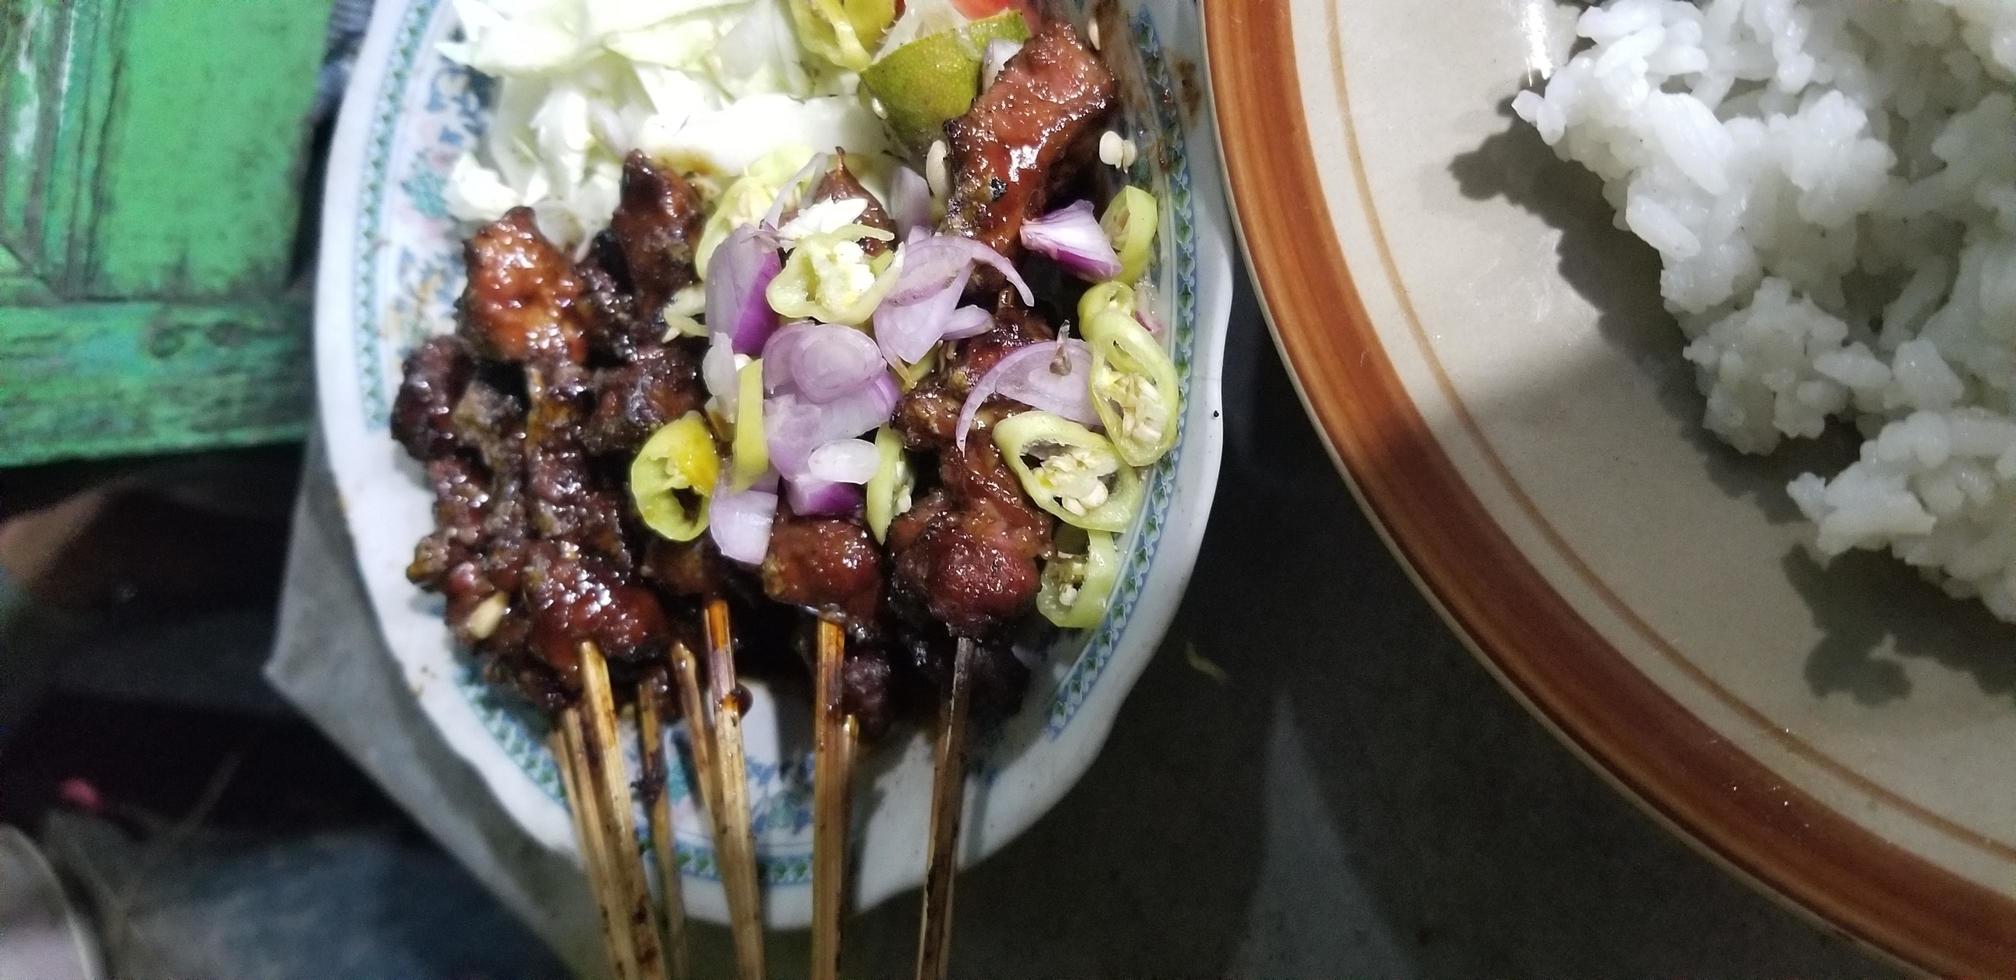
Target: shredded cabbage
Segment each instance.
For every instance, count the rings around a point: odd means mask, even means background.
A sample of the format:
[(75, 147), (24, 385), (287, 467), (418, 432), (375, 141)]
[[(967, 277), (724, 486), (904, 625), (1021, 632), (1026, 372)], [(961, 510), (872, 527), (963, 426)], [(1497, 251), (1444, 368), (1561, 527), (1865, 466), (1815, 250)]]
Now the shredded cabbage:
[(714, 252), (734, 228), (755, 223), (763, 218), (786, 182), (809, 162), (815, 154), (812, 149), (800, 143), (779, 148), (749, 164), (738, 178), (720, 195), (704, 226), (694, 251), (695, 270), (704, 278)]
[(559, 243), (583, 246), (606, 222), (617, 201), (623, 154), (639, 147), (685, 171), (724, 179), (745, 171), (755, 160), (791, 142), (874, 153), (887, 146), (878, 119), (853, 93), (857, 80), (850, 72), (808, 71), (793, 32), (789, 0), (454, 0), (464, 36), (441, 46), (442, 54), (498, 79), (494, 109), (483, 139), (451, 170), (446, 196), (450, 213), (464, 221), (487, 221), (520, 204), (534, 209), (542, 232)]

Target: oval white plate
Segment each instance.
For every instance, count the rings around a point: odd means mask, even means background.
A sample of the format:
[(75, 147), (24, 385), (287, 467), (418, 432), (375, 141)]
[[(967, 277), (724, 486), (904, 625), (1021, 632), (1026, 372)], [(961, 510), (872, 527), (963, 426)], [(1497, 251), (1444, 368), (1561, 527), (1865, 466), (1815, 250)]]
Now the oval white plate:
[(1513, 94), (1566, 59), (1581, 3), (1546, 0), (1227, 0), (1207, 8), (1212, 78), (1235, 203), (1258, 287), (1311, 412), (1389, 541), (1494, 673), (1601, 771), (1727, 866), (1822, 916), (1849, 935), (1945, 974), (2007, 974), (2016, 962), (2016, 789), (2006, 765), (2016, 737), (2010, 628), (1880, 556), (1849, 556), (1822, 570), (1803, 550), (1806, 529), (1784, 494), (1800, 459), (1739, 457), (1700, 429), (1702, 405), (1678, 328), (1660, 306), (1655, 256), (1615, 226), (1591, 176), (1559, 160), (1505, 108)]
[[(482, 126), (480, 83), (435, 52), (455, 28), (452, 8), (441, 0), (385, 0), (377, 5), (332, 144), (324, 208), (316, 313), (316, 363), (322, 426), (364, 581), (388, 647), (426, 714), (530, 837), (547, 847), (572, 852), (575, 845), (539, 720), (481, 684), (467, 661), (454, 655), (436, 597), (421, 594), (403, 576), (414, 542), (430, 528), (429, 495), (419, 472), (387, 435), (387, 415), (404, 353), (426, 335), (447, 330), (461, 284), (459, 238), (440, 198), (447, 169)], [(1001, 847), (1048, 809), (1085, 771), (1176, 608), (1194, 561), (1215, 486), (1221, 448), (1219, 370), (1231, 285), (1217, 158), (1196, 66), (1201, 54), (1196, 7), (1183, 0), (1100, 6), (1104, 47), (1122, 78), (1129, 120), (1142, 151), (1132, 177), (1151, 186), (1163, 205), (1157, 273), (1188, 401), (1177, 451), (1155, 469), (1142, 519), (1131, 534), (1113, 606), (1100, 628), (1059, 642), (1038, 671), (1021, 713), (976, 749), (961, 856), (967, 864)], [(777, 702), (758, 684), (746, 731), (750, 790), (768, 918), (773, 927), (803, 926), (809, 918), (811, 761), (805, 705)], [(907, 734), (873, 747), (856, 794), (857, 904), (865, 908), (921, 880), (931, 767), (924, 739)], [(723, 922), (725, 909), (708, 832), (679, 767), (669, 777), (688, 914)]]

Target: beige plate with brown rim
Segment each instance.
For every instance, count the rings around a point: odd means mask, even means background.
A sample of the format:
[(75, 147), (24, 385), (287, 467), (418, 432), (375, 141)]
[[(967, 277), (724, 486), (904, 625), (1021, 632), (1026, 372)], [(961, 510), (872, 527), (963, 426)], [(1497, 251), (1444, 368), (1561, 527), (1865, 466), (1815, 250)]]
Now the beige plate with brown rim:
[(1211, 79), (1233, 198), (1256, 282), (1309, 408), (1365, 504), (1433, 599), (1512, 690), (1608, 777), (1715, 857), (1865, 943), (1939, 973), (1979, 975), (2016, 971), (2016, 785), (2007, 763), (2016, 739), (2016, 632), (1874, 555), (1817, 567), (1800, 548), (1801, 523), (1781, 490), (1789, 477), (1845, 448), (1810, 446), (1805, 460), (1740, 458), (1699, 431), (1700, 404), (1675, 326), (1659, 309), (1654, 255), (1612, 227), (1593, 179), (1556, 158), (1505, 109), (1511, 95), (1567, 51), (1578, 6), (1532, 0), (1211, 0), (1205, 3)]

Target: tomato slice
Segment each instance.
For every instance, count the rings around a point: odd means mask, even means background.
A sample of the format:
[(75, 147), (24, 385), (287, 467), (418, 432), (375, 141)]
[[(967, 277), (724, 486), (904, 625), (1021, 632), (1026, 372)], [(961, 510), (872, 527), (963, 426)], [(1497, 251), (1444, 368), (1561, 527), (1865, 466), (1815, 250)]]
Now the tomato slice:
[(1032, 30), (1036, 29), (1043, 21), (1032, 0), (950, 0), (953, 7), (963, 16), (970, 20), (975, 20), (991, 16), (1007, 10), (1015, 10), (1021, 13)]

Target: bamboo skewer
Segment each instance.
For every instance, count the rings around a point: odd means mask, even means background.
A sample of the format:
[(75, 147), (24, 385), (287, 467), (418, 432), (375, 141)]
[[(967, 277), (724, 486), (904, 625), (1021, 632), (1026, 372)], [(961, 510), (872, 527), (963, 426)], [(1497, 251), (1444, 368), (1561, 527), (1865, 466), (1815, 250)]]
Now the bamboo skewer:
[(674, 691), (680, 700), (682, 712), (688, 723), (690, 749), (695, 767), (701, 804), (712, 824), (717, 848), (724, 832), (718, 808), (713, 801), (719, 796), (718, 771), (713, 761), (712, 742), (712, 729), (701, 688), (698, 663), (691, 651), (682, 643), (675, 642), (670, 653)]
[(606, 663), (598, 648), (584, 641), (579, 648), (586, 714), (583, 719), (588, 748), (587, 757), (600, 782), (597, 793), (603, 832), (608, 842), (609, 869), (622, 903), (617, 909), (617, 931), (634, 952), (636, 976), (648, 980), (664, 977), (664, 966), (642, 856), (638, 851), (631, 785), (620, 748), (615, 705)]
[(686, 980), (690, 975), (687, 954), (683, 893), (670, 800), (665, 790), (667, 770), (663, 748), (662, 690), (649, 679), (637, 686), (637, 714), (643, 777), (652, 788), (649, 819), (651, 845), (656, 852), (661, 887), (662, 911), (659, 922), (668, 975), (673, 980)]
[(843, 712), (841, 671), (845, 655), (845, 637), (841, 625), (822, 618), (818, 620), (814, 710), (815, 742), (812, 943), (811, 980), (837, 980), (841, 951), (841, 930), (845, 898), (846, 847), (849, 825), (849, 799), (856, 720)]
[(569, 707), (562, 712), (549, 739), (549, 747), (560, 766), (563, 784), (598, 914), (611, 973), (621, 980), (628, 980), (635, 975), (635, 954), (618, 932), (618, 911), (622, 904), (609, 875), (607, 843), (601, 832), (602, 823), (591, 771), (587, 759), (582, 723), (578, 707)]
[(973, 641), (962, 637), (957, 641), (949, 693), (936, 746), (931, 804), (930, 834), (915, 977), (919, 980), (943, 980), (947, 977), (952, 924), (956, 853), (964, 802), (967, 715), (970, 699), (971, 663), (975, 655)]
[(714, 707), (712, 738), (718, 791), (711, 801), (717, 807), (717, 848), (735, 948), (738, 974), (743, 980), (765, 980), (763, 937), (741, 727), (746, 695), (737, 683), (726, 600), (710, 599), (704, 611), (710, 693)]

